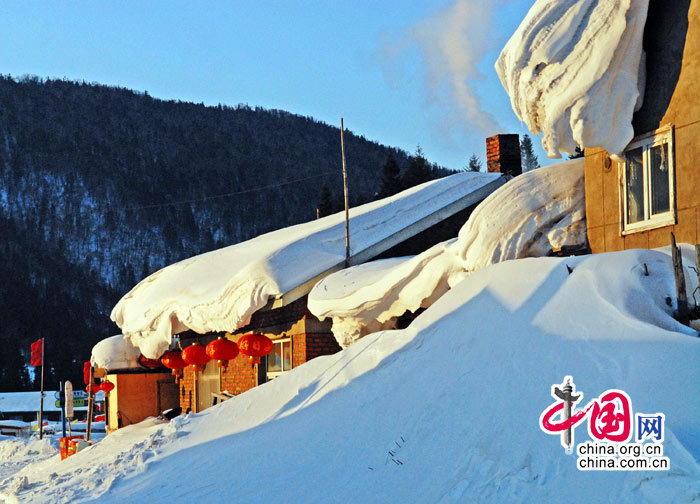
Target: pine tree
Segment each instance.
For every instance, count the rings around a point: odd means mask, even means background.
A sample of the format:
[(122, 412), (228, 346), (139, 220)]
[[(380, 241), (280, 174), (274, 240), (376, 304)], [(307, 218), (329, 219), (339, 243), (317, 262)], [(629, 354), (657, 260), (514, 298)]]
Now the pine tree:
[(393, 156), (394, 155), (390, 152), (384, 165), (383, 166), (382, 171), (381, 190), (380, 188), (379, 196), (383, 198), (395, 194), (401, 190), (401, 183), (399, 175), (400, 173), (400, 169), (398, 164)]
[(333, 211), (332, 196), (327, 184), (324, 182), (321, 188), (319, 199), (319, 203), (317, 207), (319, 217), (324, 217), (331, 214)]
[(431, 166), (425, 157), (422, 148), (418, 144), (415, 154), (409, 157), (409, 163), (408, 167), (401, 178), (401, 184), (403, 189), (409, 188), (428, 181), (432, 179)]
[(520, 143), (521, 157), (521, 161), (522, 171), (526, 172), (540, 167), (539, 161), (534, 151), (532, 141), (529, 135), (525, 134), (522, 139)]
[(482, 167), (482, 163), (480, 159), (475, 155), (477, 154), (472, 154), (472, 155), (469, 160), (468, 165), (462, 170), (465, 171), (476, 172), (480, 172)]

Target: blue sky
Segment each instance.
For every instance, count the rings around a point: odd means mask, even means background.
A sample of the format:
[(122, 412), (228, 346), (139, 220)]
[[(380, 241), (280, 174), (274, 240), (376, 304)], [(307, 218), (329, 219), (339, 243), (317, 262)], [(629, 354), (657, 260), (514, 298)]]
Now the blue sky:
[[(144, 90), (159, 98), (232, 105), (242, 103), (286, 110), (337, 125), (342, 115), (347, 128), (370, 139), (413, 152), (419, 143), (429, 159), (451, 168), (462, 168), (472, 153), (485, 158), (485, 135), (500, 132), (527, 133), (526, 128), (517, 119), (492, 67), (498, 53), (533, 4), (530, 0), (380, 1), (253, 1), (203, 2), (167, 1), (59, 2), (11, 0), (0, 4), (0, 72), (17, 76), (25, 74), (83, 80)], [(534, 142), (541, 162), (548, 163), (538, 141)], [(478, 98), (481, 111), (469, 107), (472, 97)]]

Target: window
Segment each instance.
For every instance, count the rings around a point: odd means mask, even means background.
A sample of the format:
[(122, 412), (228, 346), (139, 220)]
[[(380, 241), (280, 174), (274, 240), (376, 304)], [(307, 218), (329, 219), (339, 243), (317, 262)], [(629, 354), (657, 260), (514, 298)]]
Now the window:
[(284, 372), (289, 371), (292, 367), (292, 345), (291, 338), (283, 338), (281, 339), (273, 340), (274, 344), (274, 349), (267, 357), (267, 377), (269, 381)]
[(622, 233), (626, 234), (674, 224), (676, 220), (675, 207), (673, 126), (669, 125), (633, 140), (625, 151), (622, 166), (622, 176), (621, 209), (623, 217), (622, 222)]

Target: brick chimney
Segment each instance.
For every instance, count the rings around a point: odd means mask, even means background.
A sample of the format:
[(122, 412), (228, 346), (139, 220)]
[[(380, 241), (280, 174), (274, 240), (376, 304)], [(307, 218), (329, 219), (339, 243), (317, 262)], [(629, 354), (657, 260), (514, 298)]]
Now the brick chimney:
[(501, 134), (486, 138), (487, 156), (487, 172), (509, 174), (513, 176), (522, 174), (520, 145), (518, 134)]

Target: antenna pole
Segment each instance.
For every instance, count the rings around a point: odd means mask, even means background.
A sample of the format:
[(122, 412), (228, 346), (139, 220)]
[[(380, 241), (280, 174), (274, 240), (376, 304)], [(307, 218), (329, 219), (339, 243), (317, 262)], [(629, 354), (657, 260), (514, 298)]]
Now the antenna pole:
[(343, 118), (341, 116), (341, 141), (342, 163), (344, 190), (345, 220), (345, 242), (346, 246), (345, 267), (349, 267), (350, 263), (350, 252), (349, 229), (349, 208), (348, 193), (347, 174), (345, 157), (343, 132), (344, 130)]

